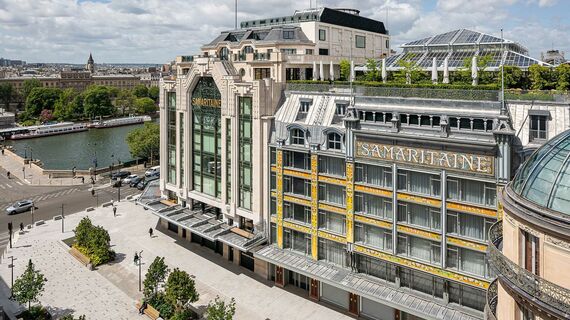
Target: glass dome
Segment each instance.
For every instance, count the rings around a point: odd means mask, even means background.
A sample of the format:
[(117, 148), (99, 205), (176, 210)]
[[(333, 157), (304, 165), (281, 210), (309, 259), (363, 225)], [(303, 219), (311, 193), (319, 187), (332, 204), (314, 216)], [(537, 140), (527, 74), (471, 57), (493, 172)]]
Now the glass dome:
[(552, 139), (533, 153), (531, 157), (525, 162), (519, 170), (512, 183), (512, 189), (520, 196), (538, 205), (566, 214), (570, 214), (570, 130), (567, 130)]

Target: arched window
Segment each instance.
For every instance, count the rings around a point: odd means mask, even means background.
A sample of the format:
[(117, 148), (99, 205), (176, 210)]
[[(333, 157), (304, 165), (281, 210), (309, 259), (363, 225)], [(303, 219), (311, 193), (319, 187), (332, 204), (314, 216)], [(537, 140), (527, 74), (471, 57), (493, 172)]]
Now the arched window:
[(242, 51), (243, 51), (244, 54), (253, 53), (254, 51), (254, 49), (250, 46), (245, 46)]
[(327, 148), (330, 149), (337, 150), (341, 150), (342, 142), (342, 138), (340, 134), (336, 133), (332, 132), (334, 133), (329, 133), (327, 136)]
[(230, 53), (229, 49), (226, 47), (222, 47), (219, 52), (219, 56), (220, 60), (228, 60)]
[(300, 129), (292, 129), (291, 132), (291, 144), (302, 145), (306, 144), (305, 143), (305, 132)]

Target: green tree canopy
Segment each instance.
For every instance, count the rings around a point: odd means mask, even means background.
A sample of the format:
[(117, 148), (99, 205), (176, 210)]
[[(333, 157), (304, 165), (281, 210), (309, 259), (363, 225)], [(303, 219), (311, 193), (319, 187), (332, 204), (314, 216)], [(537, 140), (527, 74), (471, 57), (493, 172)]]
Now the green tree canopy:
[(34, 265), (30, 259), (26, 268), (23, 274), (15, 280), (13, 287), (13, 296), (15, 300), (22, 304), (28, 304), (28, 309), (30, 309), (32, 302), (37, 302), (39, 298), (44, 290), (46, 279), (43, 274), (36, 270)]
[(32, 89), (26, 100), (26, 107), (25, 105), (26, 112), (29, 117), (38, 117), (41, 111), (45, 109), (50, 110), (54, 110), (55, 104), (59, 99), (62, 92), (59, 88), (49, 88), (37, 87)]
[(11, 84), (7, 83), (3, 83), (1, 84), (0, 85), (0, 103), (4, 104), (4, 109), (8, 110), (10, 104), (15, 94), (15, 93)]
[(350, 72), (351, 66), (350, 61), (346, 60), (347, 59), (343, 59), (339, 62), (340, 70), (340, 79), (344, 81), (348, 81), (350, 76)]
[(156, 257), (149, 267), (143, 282), (144, 288), (143, 293), (145, 298), (148, 299), (157, 294), (159, 285), (164, 282), (168, 274), (169, 270), (164, 261), (164, 257)]
[(117, 98), (115, 100), (115, 104), (118, 110), (120, 110), (122, 115), (133, 113), (135, 109), (135, 102), (136, 98), (133, 93), (132, 90), (126, 89), (119, 91)]
[(400, 72), (398, 74), (400, 81), (403, 81), (407, 84), (415, 83), (421, 79), (423, 71), (419, 65), (412, 59), (416, 56), (413, 54), (409, 54), (406, 58), (398, 61), (398, 63), (401, 68)]
[[(505, 88), (523, 88), (525, 79), (523, 71), (518, 67), (514, 66), (504, 66), (504, 82)], [(500, 86), (501, 77), (500, 79), (500, 75), (498, 78), (499, 84)]]
[(60, 120), (69, 120), (76, 119), (83, 114), (83, 99), (82, 95), (78, 93), (72, 88), (68, 88), (63, 91), (58, 100), (55, 104), (54, 111), (54, 117)]
[(169, 275), (166, 284), (165, 294), (167, 299), (171, 304), (176, 305), (180, 305), (184, 306), (186, 303), (190, 302), (190, 303), (198, 301), (199, 295), (195, 287), (195, 283), (188, 273), (182, 270), (175, 268)]
[(231, 297), (231, 300), (228, 304), (217, 296), (214, 301), (212, 301), (208, 304), (206, 313), (207, 315), (207, 320), (232, 320), (236, 310), (235, 303), (235, 299)]
[(137, 84), (133, 90), (133, 94), (138, 98), (142, 98), (150, 96), (149, 95), (149, 91), (147, 87), (145, 85), (139, 84), (138, 86)]
[(158, 124), (150, 122), (146, 122), (144, 126), (131, 131), (127, 136), (126, 140), (131, 154), (134, 157), (150, 159), (151, 163), (152, 163), (154, 157), (158, 156), (160, 145), (160, 128)]
[(41, 82), (37, 79), (34, 78), (30, 79), (25, 79), (22, 85), (22, 96), (24, 101), (28, 99), (27, 98), (34, 88), (41, 88), (42, 86)]
[(158, 104), (159, 100), (159, 94), (160, 92), (159, 87), (155, 86), (153, 86), (148, 89), (148, 97), (154, 100), (154, 102)]
[(365, 75), (367, 81), (377, 81), (379, 78), (379, 72), (376, 60), (372, 58), (368, 58), (366, 64), (367, 71)]
[(87, 90), (83, 92), (83, 98), (84, 114), (89, 117), (95, 117), (111, 115), (115, 113), (115, 108), (112, 103), (112, 94), (108, 87), (95, 85), (96, 86), (90, 86)]
[(543, 90), (552, 88), (552, 78), (551, 71), (548, 67), (537, 64), (533, 64), (528, 68), (528, 72), (531, 83), (531, 89), (536, 90)]
[(156, 107), (155, 103), (152, 99), (147, 97), (142, 97), (144, 98), (137, 98), (134, 103), (135, 109), (138, 114), (147, 114), (153, 112), (155, 112), (157, 108)]
[(559, 90), (569, 90), (570, 88), (570, 65), (566, 64), (560, 64), (560, 65), (555, 68), (555, 69), (557, 76), (557, 80), (556, 89)]
[(84, 217), (80, 222), (74, 231), (75, 233), (75, 239), (74, 246), (80, 251), (85, 254), (91, 259), (91, 263), (95, 266), (110, 261), (114, 258), (114, 253), (110, 248), (110, 237), (108, 232), (101, 226), (94, 226), (88, 217)]

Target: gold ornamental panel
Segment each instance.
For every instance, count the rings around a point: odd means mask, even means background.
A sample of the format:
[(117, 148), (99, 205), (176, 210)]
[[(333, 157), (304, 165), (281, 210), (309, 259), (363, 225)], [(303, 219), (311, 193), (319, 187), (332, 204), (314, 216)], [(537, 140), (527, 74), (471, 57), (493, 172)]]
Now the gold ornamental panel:
[(343, 179), (336, 178), (322, 175), (321, 174), (318, 178), (319, 182), (323, 182), (338, 185), (343, 186), (347, 185), (347, 181)]
[(311, 206), (311, 201), (306, 199), (301, 198), (294, 196), (288, 194), (283, 197), (284, 201), (285, 201), (302, 205), (309, 207)]
[(354, 241), (354, 221), (353, 223), (354, 217), (354, 188), (353, 179), (354, 167), (354, 163), (350, 162), (346, 162), (346, 231), (347, 229), (346, 236), (346, 241), (353, 243)]
[(332, 205), (327, 204), (323, 203), (319, 203), (318, 206), (319, 209), (332, 212), (338, 213), (344, 215), (346, 215), (347, 214), (346, 209)]
[(306, 226), (297, 224), (290, 221), (283, 220), (283, 227), (301, 232), (308, 234), (311, 234), (311, 228)]
[(439, 234), (411, 227), (400, 225), (398, 225), (397, 228), (398, 232), (399, 232), (424, 238), (437, 241), (441, 241), (441, 235)]
[(415, 203), (417, 204), (426, 205), (438, 208), (441, 208), (441, 200), (437, 200), (429, 198), (413, 195), (406, 194), (402, 193), (398, 193), (397, 196), (398, 200)]
[(392, 192), (384, 189), (367, 186), (356, 184), (355, 187), (355, 191), (356, 191), (369, 194), (376, 195), (392, 199)]
[(311, 211), (311, 247), (312, 257), (314, 261), (318, 260), (318, 238), (317, 234), (318, 224), (318, 154), (311, 154), (311, 172), (310, 176), (311, 184), (311, 199), (310, 203)]
[(450, 244), (461, 247), (478, 251), (482, 252), (486, 252), (487, 250), (487, 246), (482, 244), (466, 240), (453, 237), (448, 235), (447, 238), (447, 243)]
[(497, 210), (481, 208), (479, 207), (469, 205), (447, 201), (447, 209), (450, 210), (468, 213), (485, 216), (489, 217), (496, 218), (498, 217), (498, 213)]
[(346, 244), (347, 241), (346, 238), (342, 237), (342, 236), (330, 233), (320, 230), (318, 232), (318, 237), (322, 238), (336, 242), (344, 244)]
[(381, 220), (374, 219), (369, 217), (359, 215), (355, 215), (354, 218), (355, 221), (371, 225), (377, 226), (382, 228), (391, 229), (392, 227), (392, 223)]
[(311, 178), (311, 174), (306, 172), (294, 170), (287, 168), (289, 169), (284, 169), (283, 172), (284, 175), (296, 177), (305, 179), (310, 180)]

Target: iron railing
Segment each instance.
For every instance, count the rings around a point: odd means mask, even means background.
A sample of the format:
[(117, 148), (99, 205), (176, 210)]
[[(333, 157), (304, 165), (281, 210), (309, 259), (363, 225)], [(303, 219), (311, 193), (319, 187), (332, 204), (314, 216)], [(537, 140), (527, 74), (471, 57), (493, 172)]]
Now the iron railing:
[(485, 315), (485, 320), (496, 320), (496, 311), (498, 300), (498, 288), (497, 279), (496, 279), (491, 282), (486, 294), (486, 299), (485, 312), (484, 317)]
[(500, 220), (493, 225), (489, 231), (489, 238), (490, 242), (487, 253), (490, 264), (497, 274), (502, 284), (504, 283), (508, 286), (517, 291), (522, 291), (531, 297), (539, 301), (544, 305), (548, 306), (556, 310), (561, 314), (570, 315), (570, 290), (564, 288), (542, 278), (526, 270), (506, 257), (498, 248), (501, 244), (502, 240), (502, 221)]
[[(412, 87), (399, 87), (369, 86), (355, 85), (353, 88), (355, 94), (360, 96), (409, 97), (433, 99), (462, 100), (489, 101), (499, 101), (499, 91), (495, 90), (446, 89)], [(307, 83), (287, 83), (287, 90), (292, 91), (327, 92), (349, 91), (350, 86), (345, 84)]]

